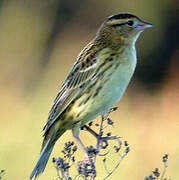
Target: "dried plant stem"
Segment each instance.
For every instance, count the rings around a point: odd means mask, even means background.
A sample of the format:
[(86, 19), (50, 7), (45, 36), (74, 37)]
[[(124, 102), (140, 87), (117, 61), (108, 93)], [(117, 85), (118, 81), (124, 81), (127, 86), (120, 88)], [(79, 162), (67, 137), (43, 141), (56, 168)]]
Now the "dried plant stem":
[[(69, 170), (73, 164), (74, 165), (76, 169), (78, 173), (79, 174), (74, 177), (74, 180), (78, 180), (78, 179), (82, 178), (85, 180), (94, 180), (96, 177), (96, 161), (97, 157), (102, 156), (104, 157), (109, 154), (110, 150), (108, 142), (109, 140), (113, 140), (117, 141), (118, 145), (113, 147), (115, 151), (115, 153), (119, 153), (119, 151), (121, 148), (122, 142), (118, 139), (121, 137), (117, 136), (111, 136), (111, 132), (107, 132), (105, 137), (104, 134), (108, 125), (113, 125), (114, 122), (109, 118), (110, 113), (118, 109), (116, 108), (112, 108), (110, 112), (106, 115), (102, 116), (101, 120), (99, 124), (95, 125), (99, 127), (99, 133), (97, 133), (92, 129), (89, 127), (92, 126), (92, 122), (82, 128), (86, 130), (96, 137), (97, 141), (95, 146), (92, 145), (86, 148), (88, 156), (88, 160), (76, 161), (75, 159), (74, 152), (76, 152), (78, 146), (74, 146), (74, 142), (66, 142), (65, 145), (64, 149), (62, 150), (63, 156), (64, 157), (54, 158), (54, 162), (56, 163), (57, 175), (59, 180), (66, 180), (73, 179), (70, 177)], [(124, 154), (120, 157), (119, 161), (115, 167), (110, 171), (108, 170), (104, 160), (104, 168), (106, 169), (107, 175), (104, 180), (106, 179), (113, 174), (113, 172), (117, 169), (121, 162), (130, 150), (128, 144), (129, 143), (124, 143), (125, 149)], [(108, 151), (102, 154), (101, 153), (102, 149)]]
[(168, 168), (167, 162), (164, 162), (164, 169), (161, 176), (160, 180), (164, 180), (164, 177), (166, 172), (167, 166)]
[[(114, 171), (118, 168), (122, 161), (125, 157), (127, 154), (128, 153), (124, 153), (121, 157), (120, 155), (120, 159), (116, 166), (114, 167), (112, 171), (109, 172), (107, 169), (106, 164), (105, 167), (106, 167), (105, 170), (106, 168), (108, 175), (102, 180), (105, 180), (114, 173)], [(105, 162), (104, 163), (105, 165)]]

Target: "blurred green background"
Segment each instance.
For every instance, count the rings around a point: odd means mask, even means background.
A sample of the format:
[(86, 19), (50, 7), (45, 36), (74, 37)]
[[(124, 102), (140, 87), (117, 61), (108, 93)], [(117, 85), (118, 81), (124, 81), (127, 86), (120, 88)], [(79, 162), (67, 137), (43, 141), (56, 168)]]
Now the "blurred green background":
[[(131, 150), (127, 157), (110, 179), (116, 179), (141, 180), (152, 171), (155, 167), (162, 168), (161, 158), (165, 153), (169, 153), (169, 166), (167, 172), (167, 177), (173, 180), (179, 179), (179, 94), (179, 70), (178, 32), (179, 27), (178, 22), (178, 4), (177, 0), (152, 0), (148, 1), (138, 0), (129, 1), (121, 0), (74, 0), (0, 0), (0, 97), (1, 101), (0, 108), (0, 169), (5, 169), (6, 173), (3, 179), (14, 179), (23, 180), (28, 178), (37, 160), (41, 146), (42, 136), (42, 129), (45, 123), (53, 101), (69, 70), (82, 48), (93, 38), (98, 28), (107, 16), (122, 12), (130, 12), (154, 24), (153, 28), (144, 32), (137, 43), (138, 59), (138, 66), (134, 77), (129, 87), (122, 100), (117, 105), (120, 110), (112, 114), (112, 118), (115, 122), (115, 126), (112, 131), (114, 135), (119, 135), (129, 142)], [(39, 180), (49, 180), (56, 177), (56, 172), (51, 162), (51, 158), (55, 156), (59, 156), (65, 142), (73, 139), (70, 131), (63, 135), (56, 145), (48, 164), (45, 171), (39, 178)], [(88, 133), (82, 132), (82, 140), (88, 137), (89, 141), (87, 145), (90, 145), (94, 141)], [(104, 175), (103, 169), (98, 175), (97, 180), (101, 180)]]

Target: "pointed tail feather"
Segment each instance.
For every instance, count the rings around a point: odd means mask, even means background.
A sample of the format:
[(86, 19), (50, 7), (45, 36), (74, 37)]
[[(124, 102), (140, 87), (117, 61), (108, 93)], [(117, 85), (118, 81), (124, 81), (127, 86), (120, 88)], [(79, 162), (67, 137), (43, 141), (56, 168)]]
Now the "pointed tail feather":
[(50, 155), (54, 147), (55, 143), (54, 141), (53, 143), (49, 140), (51, 139), (49, 139), (45, 146), (43, 148), (41, 152), (40, 156), (36, 165), (34, 169), (31, 174), (30, 179), (31, 180), (32, 180), (33, 176), (36, 179), (44, 170), (48, 161)]

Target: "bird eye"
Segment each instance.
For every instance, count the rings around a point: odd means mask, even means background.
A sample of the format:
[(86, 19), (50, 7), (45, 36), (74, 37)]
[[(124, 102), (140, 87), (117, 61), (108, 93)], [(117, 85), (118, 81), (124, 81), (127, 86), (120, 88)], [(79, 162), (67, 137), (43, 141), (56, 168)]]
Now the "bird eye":
[(133, 26), (134, 22), (135, 21), (130, 20), (126, 23), (130, 26)]

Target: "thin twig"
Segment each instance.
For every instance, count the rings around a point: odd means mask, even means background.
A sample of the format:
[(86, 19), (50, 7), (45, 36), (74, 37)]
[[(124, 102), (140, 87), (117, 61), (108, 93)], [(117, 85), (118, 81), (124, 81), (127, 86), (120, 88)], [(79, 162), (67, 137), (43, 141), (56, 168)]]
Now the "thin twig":
[[(81, 176), (83, 175), (79, 174), (75, 176), (74, 179), (74, 180), (78, 180), (80, 177), (83, 177)], [(77, 179), (77, 178), (78, 178), (78, 179)]]
[(105, 170), (107, 173), (108, 175), (110, 173), (106, 165), (106, 161), (106, 160), (102, 162), (104, 162), (104, 166)]
[(97, 138), (98, 138), (99, 134), (98, 134), (88, 126), (86, 125), (83, 127), (94, 136)]
[(114, 172), (119, 166), (122, 161), (127, 154), (128, 153), (125, 153), (121, 156), (119, 157), (121, 157), (119, 162), (118, 163), (110, 173), (109, 171), (109, 174), (102, 180), (105, 180), (114, 173)]
[(168, 168), (167, 162), (164, 162), (164, 169), (161, 176), (160, 180), (163, 180), (164, 178), (164, 176), (166, 172), (167, 166)]
[[(99, 130), (99, 134), (97, 138), (97, 143), (96, 148), (99, 153), (101, 149), (100, 147), (101, 139), (103, 132), (103, 123), (105, 120), (104, 116), (102, 114), (101, 118), (102, 116)], [(96, 162), (96, 156), (95, 154), (94, 162)]]
[[(58, 180), (62, 180), (61, 176), (60, 175), (58, 166), (56, 165), (55, 167), (57, 172), (57, 177), (60, 179)], [(62, 173), (60, 169), (61, 175)]]

